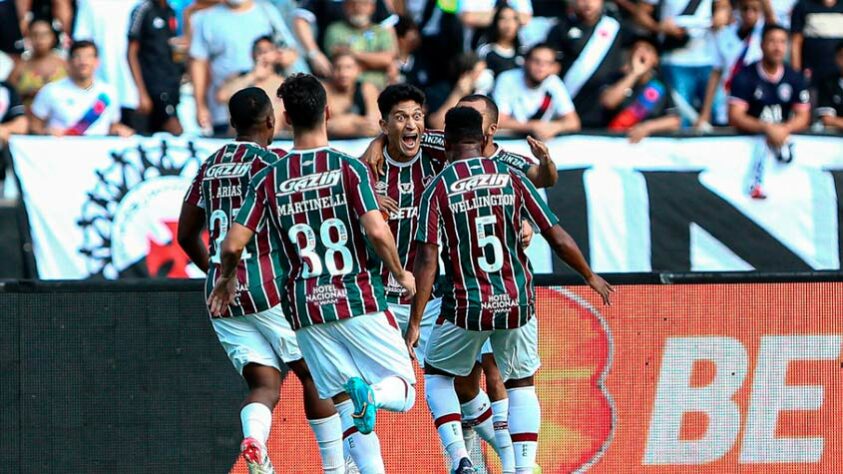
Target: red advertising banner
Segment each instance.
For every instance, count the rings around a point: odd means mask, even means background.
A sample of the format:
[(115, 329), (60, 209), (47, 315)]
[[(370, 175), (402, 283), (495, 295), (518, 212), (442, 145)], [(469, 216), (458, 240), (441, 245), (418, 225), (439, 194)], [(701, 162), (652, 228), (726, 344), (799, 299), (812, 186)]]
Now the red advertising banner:
[[(781, 284), (716, 284), (619, 287), (613, 307), (602, 307), (588, 288), (539, 288), (538, 311), (542, 365), (537, 377), (537, 387), (543, 410), (537, 470), (545, 474), (584, 471), (603, 473), (742, 472), (836, 473), (843, 462), (843, 358), (843, 283), (785, 283)], [(377, 429), (388, 472), (413, 473), (445, 472), (445, 461), (424, 401), (421, 373), (417, 401), (409, 415), (379, 414)], [(279, 473), (320, 473), (318, 451), (303, 414), (299, 382), (289, 376), (283, 386), (269, 445), (270, 455)], [(492, 452), (487, 458), (489, 472), (500, 472)], [(246, 473), (243, 461), (236, 460), (231, 472)]]

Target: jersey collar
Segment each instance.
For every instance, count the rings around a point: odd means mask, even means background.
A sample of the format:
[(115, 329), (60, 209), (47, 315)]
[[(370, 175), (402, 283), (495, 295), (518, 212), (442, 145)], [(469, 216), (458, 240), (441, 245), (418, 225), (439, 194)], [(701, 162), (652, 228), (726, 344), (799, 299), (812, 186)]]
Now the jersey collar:
[(421, 149), (417, 153), (410, 161), (404, 162), (400, 162), (392, 158), (389, 153), (385, 145), (383, 149), (385, 159), (390, 165), (398, 168), (402, 168), (412, 166), (420, 158), (421, 154)]
[(776, 72), (771, 75), (766, 72), (762, 66), (761, 60), (756, 65), (759, 76), (764, 80), (773, 84), (778, 83), (782, 79), (784, 75), (785, 69), (784, 65), (780, 65)]

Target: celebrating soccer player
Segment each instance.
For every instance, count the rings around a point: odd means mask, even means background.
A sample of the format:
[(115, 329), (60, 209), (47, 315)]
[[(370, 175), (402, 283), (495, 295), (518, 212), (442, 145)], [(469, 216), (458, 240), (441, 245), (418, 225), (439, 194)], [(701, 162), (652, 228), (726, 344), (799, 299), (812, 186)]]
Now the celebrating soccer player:
[[(344, 464), (341, 423), (332, 403), (319, 397), (292, 330), (281, 310), (281, 295), (276, 285), (282, 282), (283, 272), (276, 263), (281, 257), (281, 237), (265, 225), (245, 245), (242, 258), (231, 275), (236, 287), (234, 302), (218, 309), (212, 321), (215, 332), (233, 364), (246, 380), (250, 390), (241, 411), (241, 420), (244, 437), (241, 450), (251, 473), (274, 472), (266, 450), (272, 419), (272, 412), (279, 399), (282, 361), (297, 375), (303, 385), (305, 413), (319, 444), (325, 473), (342, 472)], [(187, 193), (179, 221), (179, 244), (198, 267), (207, 272), (206, 291), (209, 295), (220, 273), (220, 247), (237, 211), (242, 205), (249, 180), (261, 170), (278, 160), (279, 156), (266, 149), (273, 137), (275, 121), (271, 101), (264, 91), (258, 88), (248, 88), (238, 92), (231, 98), (229, 106), (232, 125), (237, 132), (236, 141), (222, 147), (208, 158), (201, 167)], [(201, 239), (202, 225), (207, 225), (210, 234), (209, 250)]]
[(426, 350), (425, 369), (425, 393), (438, 433), (450, 457), (455, 474), (474, 473), (462, 436), (460, 404), (454, 389), (454, 377), (469, 375), (484, 343), (489, 340), (509, 397), (509, 426), (515, 450), (515, 473), (533, 473), (541, 415), (533, 377), (539, 366), (535, 301), (531, 268), (520, 241), (522, 219), (530, 218), (559, 257), (579, 273), (607, 304), (612, 287), (590, 269), (574, 241), (558, 224), (556, 219), (534, 187), (521, 173), (511, 170), (505, 164), (482, 157), (487, 138), (483, 132), (481, 115), (470, 107), (457, 107), (447, 113), (444, 145), (450, 163), (424, 192), (420, 207), (415, 269), (419, 289), (412, 305), (410, 322), (405, 338), (411, 352), (416, 344), (424, 307), (430, 296), (436, 274), (439, 239), (446, 273), (440, 322), (432, 329)]
[(327, 130), (328, 111), (325, 90), (316, 78), (310, 75), (297, 74), (287, 78), (278, 91), (285, 107), (284, 118), (293, 128), (294, 148), (285, 156), (255, 176), (249, 186), (245, 201), (221, 246), (221, 273), (210, 298), (212, 312), (221, 312), (234, 297), (236, 288), (235, 271), (243, 250), (258, 230), (268, 226), (281, 237), (281, 257), (273, 263), (287, 269), (283, 300), (284, 312), (292, 325), (320, 397), (333, 399), (340, 416), (344, 433), (354, 437), (347, 445), (361, 473), (384, 473), (378, 440), (373, 433), (377, 408), (404, 413), (413, 406), (415, 398), (413, 369), (399, 329), (388, 309), (374, 251), (409, 297), (416, 293), (413, 275), (402, 268), (392, 234), (379, 209), (372, 176), (366, 164), (328, 147)]

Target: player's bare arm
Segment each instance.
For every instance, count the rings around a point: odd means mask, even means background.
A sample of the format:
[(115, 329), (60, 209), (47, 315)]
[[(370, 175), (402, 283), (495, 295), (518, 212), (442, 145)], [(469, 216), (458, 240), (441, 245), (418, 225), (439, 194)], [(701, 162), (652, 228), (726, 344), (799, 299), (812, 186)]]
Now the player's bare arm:
[(396, 280), (407, 292), (405, 296), (409, 298), (416, 294), (416, 287), (414, 278), (412, 274), (404, 270), (399, 258), (394, 238), (388, 225), (378, 210), (374, 210), (366, 213), (361, 216), (360, 221), (365, 231), (367, 238), (374, 248), (376, 253)]
[(220, 246), (220, 277), (216, 283), (208, 301), (211, 314), (215, 316), (221, 316), (226, 307), (234, 301), (237, 286), (236, 269), (240, 261), (242, 251), (254, 235), (254, 231), (243, 225), (235, 223)]
[(548, 147), (543, 141), (528, 136), (527, 141), (534, 157), (539, 160), (539, 165), (535, 165), (531, 166), (526, 175), (534, 185), (541, 188), (554, 186), (558, 179), (558, 172), (555, 164), (550, 155)]
[(573, 238), (558, 224), (549, 228), (542, 234), (556, 254), (567, 264), (583, 277), (590, 287), (599, 293), (605, 305), (611, 305), (610, 298), (610, 293), (614, 292), (614, 288), (600, 276), (593, 273)]
[(383, 151), (384, 148), (387, 144), (387, 137), (382, 133), (374, 138), (360, 158), (362, 161), (369, 165), (375, 175), (382, 176), (385, 174), (384, 167), (385, 157)]
[(204, 209), (186, 202), (182, 204), (178, 225), (178, 233), (177, 237), (179, 245), (185, 253), (198, 268), (207, 274), (209, 267), (209, 258), (208, 249), (201, 237), (201, 233), (204, 227), (205, 221), (205, 214)]
[(417, 242), (417, 246), (413, 274), (416, 280), (416, 294), (411, 305), (410, 317), (405, 337), (406, 344), (411, 357), (415, 359), (414, 347), (418, 345), (420, 324), (427, 304), (430, 299), (437, 272), (438, 258), (437, 260), (438, 245), (429, 243)]
[(528, 220), (524, 219), (522, 222), (522, 226), (520, 234), (521, 247), (528, 248), (534, 236), (534, 231), (532, 226)]

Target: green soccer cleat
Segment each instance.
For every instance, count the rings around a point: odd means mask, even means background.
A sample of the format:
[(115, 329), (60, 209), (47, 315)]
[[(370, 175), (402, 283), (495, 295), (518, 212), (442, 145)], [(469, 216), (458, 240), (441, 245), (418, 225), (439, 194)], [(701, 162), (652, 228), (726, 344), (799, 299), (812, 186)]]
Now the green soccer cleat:
[(377, 408), (375, 404), (373, 391), (369, 385), (364, 380), (359, 377), (351, 377), (345, 385), (345, 390), (349, 395), (353, 403), (355, 412), (351, 415), (355, 426), (361, 434), (367, 435), (373, 431), (375, 425)]

